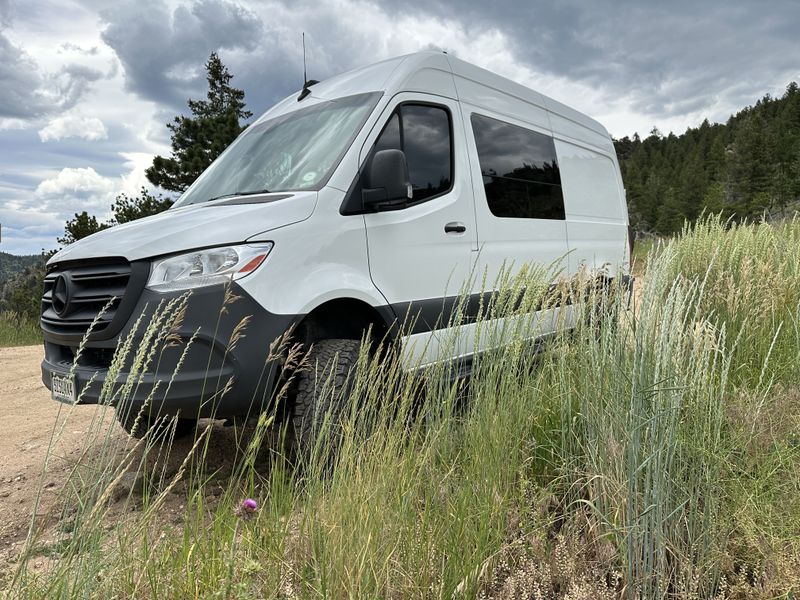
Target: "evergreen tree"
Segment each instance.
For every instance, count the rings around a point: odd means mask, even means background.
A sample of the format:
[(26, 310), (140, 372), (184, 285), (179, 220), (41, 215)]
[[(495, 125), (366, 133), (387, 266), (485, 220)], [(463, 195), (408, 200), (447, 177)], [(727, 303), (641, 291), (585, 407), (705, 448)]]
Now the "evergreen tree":
[(206, 64), (208, 91), (206, 100), (188, 100), (188, 106), (193, 116), (177, 116), (167, 126), (172, 133), (172, 157), (155, 157), (152, 166), (146, 170), (146, 176), (152, 184), (173, 192), (183, 192), (239, 134), (245, 128), (240, 122), (253, 115), (245, 108), (244, 91), (230, 86), (232, 76), (216, 53), (212, 53)]
[(109, 225), (124, 223), (159, 213), (167, 209), (172, 205), (174, 201), (161, 195), (155, 196), (149, 193), (145, 187), (141, 187), (140, 196), (130, 197), (123, 193), (116, 197), (115, 201), (112, 206), (113, 218), (109, 223)]
[(23, 271), (19, 272), (3, 285), (0, 295), (0, 311), (11, 311), (32, 320), (38, 319), (41, 309), (41, 298), (43, 287), (43, 281), (45, 273), (45, 265), (48, 255), (43, 255), (42, 260), (33, 265), (25, 267)]
[(84, 238), (90, 235), (109, 227), (109, 225), (98, 221), (96, 217), (89, 215), (85, 210), (80, 213), (75, 213), (74, 218), (68, 221), (65, 225), (65, 235), (57, 239), (60, 244), (67, 245)]
[(632, 226), (642, 231), (669, 234), (679, 229), (684, 220), (694, 220), (704, 212), (721, 212), (727, 217), (739, 219), (786, 215), (800, 209), (800, 86), (790, 82), (781, 98), (773, 98), (768, 95), (729, 118), (725, 124), (712, 124), (705, 120), (696, 128), (691, 128), (681, 135), (663, 135), (655, 126), (644, 140), (637, 135), (614, 141), (626, 189)]

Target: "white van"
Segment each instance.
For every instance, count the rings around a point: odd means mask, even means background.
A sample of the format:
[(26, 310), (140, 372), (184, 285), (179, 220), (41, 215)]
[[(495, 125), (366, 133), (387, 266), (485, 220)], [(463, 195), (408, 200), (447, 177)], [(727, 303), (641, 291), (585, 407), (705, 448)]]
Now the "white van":
[[(456, 358), (437, 345), (437, 330), (445, 327), (462, 288), (473, 272), (486, 273), (488, 282), (509, 264), (550, 264), (565, 257), (568, 275), (583, 267), (608, 274), (627, 273), (630, 259), (626, 202), (613, 142), (602, 125), (557, 101), (444, 53), (420, 52), (364, 67), (309, 86), (282, 101), (254, 122), (166, 212), (97, 233), (61, 250), (48, 263), (41, 321), (45, 340), (43, 380), (56, 400), (96, 404), (116, 346), (138, 319), (163, 301), (192, 291), (179, 333), (183, 345), (195, 338), (166, 398), (155, 394), (150, 413), (178, 414), (188, 421), (206, 416), (231, 417), (251, 413), (254, 404), (269, 399), (277, 376), (263, 365), (270, 343), (291, 328), (294, 339), (311, 346), (318, 361), (335, 356), (345, 367), (356, 359), (365, 330), (372, 328), (374, 339), (395, 335), (409, 367)], [(135, 387), (133, 401), (144, 402), (158, 382), (169, 382), (181, 353), (180, 344), (162, 355), (158, 367)], [(292, 399), (294, 417), (299, 424), (315, 406), (313, 370), (301, 374)], [(211, 407), (205, 381), (231, 380), (232, 388)], [(233, 328), (247, 315), (252, 315), (245, 337), (231, 350), (227, 348)], [(231, 285), (239, 299), (219, 315), (224, 286)], [(97, 317), (77, 365), (73, 365), (79, 344)], [(413, 329), (397, 328), (408, 315), (414, 315)], [(119, 419), (130, 430), (131, 419)]]

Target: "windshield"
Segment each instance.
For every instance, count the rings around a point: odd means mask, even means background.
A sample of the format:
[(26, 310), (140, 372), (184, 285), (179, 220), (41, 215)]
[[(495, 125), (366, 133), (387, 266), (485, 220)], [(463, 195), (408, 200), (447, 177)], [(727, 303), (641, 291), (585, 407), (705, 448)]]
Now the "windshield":
[(366, 93), (322, 102), (248, 127), (211, 165), (183, 195), (174, 206), (182, 206), (204, 202), (225, 196), (272, 192), (320, 189), (335, 168), (375, 105), (381, 93)]

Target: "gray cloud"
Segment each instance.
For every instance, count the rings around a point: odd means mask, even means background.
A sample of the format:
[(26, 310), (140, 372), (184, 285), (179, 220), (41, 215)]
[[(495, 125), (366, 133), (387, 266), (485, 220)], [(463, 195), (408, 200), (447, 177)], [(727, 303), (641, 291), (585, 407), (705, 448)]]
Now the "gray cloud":
[(248, 107), (257, 115), (302, 85), (302, 57), (301, 32), (307, 32), (309, 78), (322, 79), (377, 59), (372, 50), (381, 35), (379, 31), (360, 29), (358, 14), (352, 14), (335, 4), (275, 0), (269, 3), (253, 2), (248, 6), (228, 0), (186, 0), (171, 10), (160, 0), (150, 0), (144, 9), (139, 1), (100, 11), (105, 25), (101, 38), (116, 52), (124, 70), (127, 88), (141, 97), (158, 103), (169, 121), (176, 112), (186, 112), (186, 99), (200, 97), (205, 90), (203, 65), (210, 52), (219, 50), (223, 60), (235, 77), (232, 83), (246, 91)]
[(656, 120), (722, 105), (738, 108), (743, 100), (749, 103), (764, 93), (767, 87), (789, 83), (788, 77), (800, 77), (800, 37), (796, 31), (800, 19), (800, 4), (794, 0), (775, 0), (767, 4), (756, 2), (731, 3), (725, 0), (656, 2), (613, 0), (551, 2), (508, 0), (460, 0), (456, 12), (452, 4), (439, 0), (409, 0), (403, 3), (379, 0), (383, 8), (391, 13), (404, 14), (415, 11), (458, 22), (476, 32), (494, 28), (508, 36), (518, 59), (537, 71), (586, 84), (600, 91), (607, 98), (622, 97), (636, 110), (645, 112)]
[(54, 78), (60, 83), (59, 92), (59, 108), (66, 109), (75, 105), (89, 89), (91, 84), (105, 77), (104, 73), (98, 70), (83, 65), (75, 64), (71, 64), (63, 67)]
[(85, 55), (90, 56), (97, 55), (98, 51), (98, 47), (94, 46), (87, 48), (81, 46), (70, 42), (65, 42), (67, 43), (62, 43), (57, 51), (59, 53), (70, 52), (74, 52)]
[(64, 224), (74, 213), (86, 210), (104, 219), (108, 212), (114, 196), (124, 187), (120, 176), (130, 172), (131, 166), (125, 153), (139, 144), (132, 132), (117, 124), (112, 124), (108, 129), (108, 138), (88, 143), (81, 139), (67, 138), (57, 142), (42, 143), (35, 129), (4, 131), (2, 137), (3, 162), (0, 166), (0, 220), (3, 224), (3, 250), (14, 253), (37, 252), (42, 248), (51, 249), (57, 246), (56, 237), (63, 234)]
[(160, 0), (151, 0), (147, 2), (129, 2), (101, 12), (105, 25), (102, 34), (103, 41), (115, 51), (124, 68), (127, 88), (144, 98), (175, 107), (184, 106), (187, 98), (202, 90), (204, 81), (203, 64), (211, 52), (219, 49), (238, 50), (252, 50), (260, 41), (262, 22), (253, 13), (227, 0), (201, 0), (190, 5), (181, 4), (172, 11)]
[(77, 64), (66, 65), (56, 73), (48, 75), (42, 74), (36, 62), (21, 48), (15, 45), (0, 31), (0, 118), (23, 119), (33, 119), (53, 112), (66, 110), (74, 106), (90, 88), (91, 84), (104, 76), (102, 72)]
[(0, 28), (6, 27), (10, 25), (10, 0), (0, 0)]
[(43, 83), (35, 62), (20, 48), (11, 43), (5, 35), (0, 32), (0, 118), (8, 118), (25, 119), (38, 114), (42, 112), (42, 101), (38, 92)]
[(13, 44), (4, 31), (11, 26), (11, 13), (9, 0), (0, 0), (0, 118), (27, 120), (57, 111), (66, 110), (74, 106), (88, 91), (92, 83), (103, 77), (103, 72), (78, 64), (66, 64), (57, 73), (44, 74), (34, 59), (20, 46)]

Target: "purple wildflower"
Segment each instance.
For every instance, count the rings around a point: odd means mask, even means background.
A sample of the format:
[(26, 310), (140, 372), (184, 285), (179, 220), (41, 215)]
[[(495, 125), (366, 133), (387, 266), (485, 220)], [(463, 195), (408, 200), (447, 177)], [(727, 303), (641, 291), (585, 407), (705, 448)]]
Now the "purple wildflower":
[(247, 498), (242, 501), (234, 510), (235, 514), (239, 517), (246, 520), (252, 519), (255, 515), (258, 509), (257, 502), (253, 499)]

